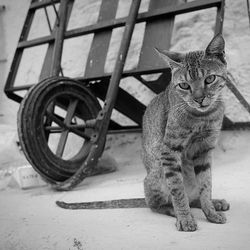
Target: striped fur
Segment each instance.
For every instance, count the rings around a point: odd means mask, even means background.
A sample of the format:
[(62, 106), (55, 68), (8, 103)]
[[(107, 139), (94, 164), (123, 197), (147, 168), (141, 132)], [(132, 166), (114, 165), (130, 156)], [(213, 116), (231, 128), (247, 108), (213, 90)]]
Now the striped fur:
[(180, 54), (174, 53), (158, 50), (159, 55), (168, 63), (172, 70), (172, 81), (165, 91), (154, 98), (147, 108), (143, 118), (143, 128), (142, 157), (147, 173), (144, 183), (145, 197), (148, 205), (153, 211), (177, 216), (177, 229), (181, 231), (193, 231), (197, 229), (197, 225), (190, 211), (190, 204), (201, 208), (209, 221), (216, 223), (225, 223), (226, 219), (224, 214), (215, 210), (226, 210), (230, 207), (225, 200), (212, 200), (211, 193), (211, 155), (219, 135), (223, 119), (224, 107), (221, 95), (221, 91), (225, 83), (223, 79), (226, 73), (226, 63), (224, 57), (224, 38), (220, 35), (216, 35), (204, 51), (196, 51), (185, 54)]

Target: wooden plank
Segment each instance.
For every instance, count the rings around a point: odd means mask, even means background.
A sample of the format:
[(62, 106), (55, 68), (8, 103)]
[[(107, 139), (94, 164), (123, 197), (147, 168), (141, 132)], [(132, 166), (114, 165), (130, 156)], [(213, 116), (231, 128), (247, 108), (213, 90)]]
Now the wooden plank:
[[(171, 6), (160, 9), (153, 10), (138, 14), (137, 23), (148, 21), (161, 18), (167, 15), (174, 15), (183, 14), (188, 12), (201, 10), (206, 8), (219, 7), (221, 4), (222, 0), (216, 0), (210, 1), (199, 0), (190, 2), (177, 6)], [(100, 22), (90, 25), (83, 27), (70, 30), (65, 32), (64, 38), (66, 39), (99, 32), (106, 30), (112, 30), (112, 29), (124, 26), (126, 21), (126, 17), (124, 18), (112, 19)], [(43, 44), (52, 42), (55, 38), (52, 36), (45, 36), (40, 38), (22, 42), (18, 46), (19, 48), (30, 47)]]
[[(110, 41), (112, 34), (112, 30), (107, 31), (107, 30), (106, 30), (96, 33), (95, 33), (89, 53), (85, 70), (85, 76), (88, 77), (93, 76), (104, 73), (104, 68), (108, 51)], [(115, 18), (116, 12), (117, 12), (118, 0), (108, 0), (110, 1), (103, 0), (101, 5), (97, 24), (107, 20), (111, 20)]]
[[(171, 40), (174, 23), (174, 16), (167, 16), (163, 18), (150, 21), (147, 22), (146, 25), (144, 37), (138, 65), (138, 69), (146, 69), (155, 67), (166, 66), (166, 65), (161, 59), (160, 61), (158, 56), (155, 52), (154, 47), (160, 48), (168, 50), (170, 47)], [(149, 12), (152, 11), (172, 6), (177, 4), (181, 1), (171, 0), (159, 0), (157, 1), (151, 0), (149, 7)]]
[[(220, 6), (222, 0), (198, 0), (194, 1), (188, 2), (184, 4), (174, 6), (170, 6), (159, 9), (148, 11), (138, 14), (137, 19), (137, 23), (148, 21), (156, 19), (160, 19), (170, 15), (175, 15), (184, 14), (189, 12), (196, 11), (208, 8), (216, 7)], [(69, 38), (76, 37), (82, 35), (86, 35), (94, 32), (98, 32), (112, 29), (124, 26), (126, 22), (126, 17), (122, 18), (109, 20), (83, 27), (70, 30), (65, 33), (65, 38)]]

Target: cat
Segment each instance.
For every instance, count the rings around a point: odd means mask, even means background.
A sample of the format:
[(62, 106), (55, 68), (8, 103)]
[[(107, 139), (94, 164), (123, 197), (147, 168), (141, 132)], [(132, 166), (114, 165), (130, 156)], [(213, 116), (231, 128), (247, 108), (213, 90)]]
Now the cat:
[(198, 227), (189, 207), (200, 207), (209, 221), (216, 223), (226, 223), (226, 216), (221, 211), (229, 210), (229, 204), (224, 200), (211, 200), (211, 155), (219, 135), (223, 119), (224, 109), (221, 93), (227, 78), (226, 74), (225, 43), (220, 33), (212, 39), (205, 51), (194, 51), (186, 54), (156, 50), (159, 55), (172, 70), (172, 79), (166, 90), (155, 97), (148, 106), (143, 117), (142, 148), (142, 159), (146, 169), (147, 175), (144, 181), (145, 198), (75, 203), (55, 202), (58, 206), (68, 209), (91, 209), (114, 208), (149, 207), (153, 211), (163, 214), (174, 216), (177, 218), (176, 226), (179, 231), (195, 231)]
[(214, 223), (226, 223), (226, 216), (221, 211), (229, 210), (229, 204), (224, 200), (213, 200), (211, 192), (211, 170), (212, 152), (216, 145), (221, 128), (224, 114), (224, 106), (221, 93), (224, 86), (227, 73), (226, 69), (227, 65), (224, 52), (225, 42), (221, 34), (217, 34), (209, 43), (205, 51), (193, 51), (186, 54), (156, 50), (159, 55), (169, 66), (172, 72), (172, 80), (166, 90), (154, 98), (147, 108), (143, 118), (142, 153), (143, 161), (147, 171), (147, 175), (144, 181), (144, 186), (146, 203), (152, 210), (162, 214), (171, 215), (177, 217), (176, 226), (179, 231), (197, 231), (197, 224), (191, 212), (190, 207), (200, 207), (208, 220)]

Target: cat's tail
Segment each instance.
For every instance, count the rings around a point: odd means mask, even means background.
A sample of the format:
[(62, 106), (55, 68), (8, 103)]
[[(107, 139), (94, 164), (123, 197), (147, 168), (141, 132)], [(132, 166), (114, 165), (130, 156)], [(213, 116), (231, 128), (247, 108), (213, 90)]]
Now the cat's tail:
[(144, 198), (135, 198), (131, 199), (120, 199), (116, 200), (100, 201), (88, 202), (72, 203), (68, 203), (61, 201), (56, 201), (56, 204), (60, 207), (66, 209), (106, 209), (125, 208), (143, 208), (147, 207), (147, 205)]

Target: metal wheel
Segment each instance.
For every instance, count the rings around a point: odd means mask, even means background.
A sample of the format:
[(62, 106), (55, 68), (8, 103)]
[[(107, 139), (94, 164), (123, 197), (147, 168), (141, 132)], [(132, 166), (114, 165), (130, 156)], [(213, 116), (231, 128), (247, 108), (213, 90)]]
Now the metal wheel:
[(101, 108), (99, 103), (95, 96), (85, 87), (78, 82), (74, 80), (62, 77), (53, 77), (45, 80), (39, 83), (31, 89), (21, 103), (18, 114), (18, 132), (21, 145), (27, 158), (32, 165), (42, 176), (47, 181), (51, 183), (60, 182), (64, 181), (73, 175), (80, 167), (88, 155), (92, 144), (91, 140), (91, 136), (94, 132), (95, 120)]

